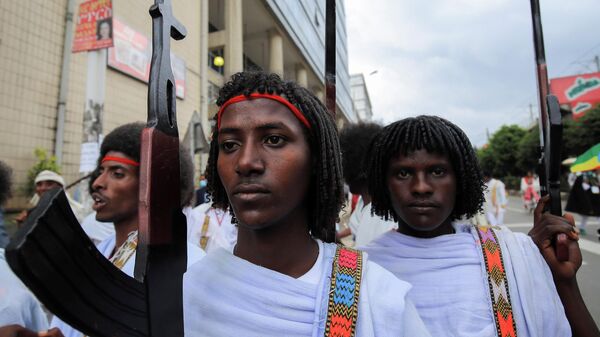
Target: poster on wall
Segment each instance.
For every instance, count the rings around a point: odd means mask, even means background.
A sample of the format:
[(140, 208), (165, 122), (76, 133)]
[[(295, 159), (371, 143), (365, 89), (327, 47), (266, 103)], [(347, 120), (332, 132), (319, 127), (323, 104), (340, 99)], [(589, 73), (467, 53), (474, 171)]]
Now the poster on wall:
[[(147, 83), (149, 78), (152, 49), (151, 40), (146, 36), (136, 31), (118, 19), (114, 17), (114, 47), (108, 49), (108, 66), (144, 82)], [(181, 99), (185, 98), (185, 76), (186, 70), (185, 61), (172, 53), (170, 55), (176, 88), (176, 96)]]
[(95, 50), (105, 48), (113, 47), (113, 23), (112, 19), (113, 13), (111, 0), (90, 0), (84, 2), (79, 6), (73, 42), (72, 53)]
[(586, 112), (600, 104), (600, 72), (595, 73), (591, 73), (552, 79), (550, 82), (551, 92), (556, 95), (561, 105), (569, 105), (572, 111), (574, 120), (584, 116)]

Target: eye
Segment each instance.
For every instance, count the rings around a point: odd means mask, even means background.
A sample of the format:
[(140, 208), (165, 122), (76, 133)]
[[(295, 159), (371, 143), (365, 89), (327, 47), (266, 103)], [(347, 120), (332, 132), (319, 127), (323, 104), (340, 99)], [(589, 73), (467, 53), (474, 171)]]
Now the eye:
[(285, 140), (282, 136), (276, 135), (270, 135), (266, 137), (264, 141), (265, 143), (266, 144), (274, 146), (282, 146)]
[(404, 169), (399, 169), (396, 174), (397, 177), (401, 179), (406, 179), (410, 176), (410, 172), (408, 170)]
[(446, 170), (446, 169), (439, 167), (433, 168), (431, 172), (434, 177), (441, 177), (445, 175), (447, 171)]
[(118, 179), (124, 178), (125, 174), (122, 170), (115, 170), (113, 171), (112, 172), (112, 176)]
[(221, 150), (227, 153), (234, 151), (239, 145), (237, 142), (229, 140), (230, 141), (225, 140), (227, 141), (223, 141), (220, 145)]

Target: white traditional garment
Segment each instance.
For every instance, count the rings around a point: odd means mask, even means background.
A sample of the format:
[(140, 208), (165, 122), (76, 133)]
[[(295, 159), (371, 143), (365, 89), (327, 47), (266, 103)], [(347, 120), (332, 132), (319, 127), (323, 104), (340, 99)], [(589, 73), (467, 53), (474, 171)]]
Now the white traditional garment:
[(97, 245), (111, 236), (115, 234), (114, 225), (112, 222), (103, 222), (96, 220), (96, 212), (93, 212), (84, 218), (81, 224), (83, 230), (93, 242)]
[[(370, 255), (372, 260), (414, 286), (408, 296), (415, 304), (422, 319), (433, 336), (496, 336), (496, 329), (492, 311), (487, 274), (479, 239), (474, 226), (455, 224), (456, 233), (425, 239), (412, 237), (396, 232), (389, 232), (375, 240), (364, 248)], [(541, 337), (562, 337), (571, 336), (571, 330), (556, 290), (550, 270), (538, 249), (527, 235), (513, 232), (501, 225), (495, 232), (501, 247), (515, 323), (518, 336)]]
[(229, 212), (219, 209), (211, 207), (210, 203), (204, 203), (185, 213), (188, 220), (188, 241), (208, 252), (219, 248), (223, 248), (232, 252), (237, 240), (237, 226), (232, 223), (232, 218)]
[(504, 224), (504, 216), (508, 202), (504, 183), (497, 179), (491, 178), (486, 184), (484, 195), (485, 197), (485, 204), (484, 206), (488, 223), (494, 226)]
[(7, 325), (17, 324), (36, 332), (48, 329), (48, 320), (38, 301), (34, 296), (12, 271), (6, 262), (5, 257), (4, 249), (0, 247), (0, 327)]
[[(134, 239), (137, 244), (137, 231), (131, 233), (127, 240), (115, 253), (111, 258), (111, 255), (115, 249), (116, 241), (116, 236), (113, 235), (99, 244), (97, 247), (101, 254), (107, 258), (110, 258), (111, 262), (129, 276), (133, 277), (135, 265), (135, 245), (132, 246), (129, 239)], [(84, 334), (70, 326), (57, 317), (55, 316), (51, 322), (51, 327), (58, 327), (62, 332), (65, 337), (82, 337)], [(206, 254), (202, 250), (195, 246), (188, 243), (187, 248), (187, 268), (203, 258)], [(135, 233), (135, 237), (131, 236)]]
[(371, 214), (371, 203), (364, 205), (364, 201), (362, 197), (360, 197), (353, 212), (350, 217), (348, 225), (354, 237), (356, 247), (367, 245), (371, 241), (389, 230), (397, 228), (397, 224), (392, 221), (387, 221), (377, 216)]
[[(322, 264), (323, 269), (318, 284), (312, 284), (254, 264), (235, 256), (221, 248), (210, 253), (201, 261), (192, 266), (184, 276), (184, 313), (185, 333), (186, 337), (207, 336), (243, 336), (247, 337), (282, 336), (323, 336), (325, 327), (332, 267), (336, 246), (332, 244), (320, 244), (323, 254)], [(358, 307), (358, 318), (356, 328), (356, 336), (398, 337), (403, 336), (429, 336), (412, 303), (405, 299), (410, 288), (409, 284), (398, 279), (379, 266), (368, 261), (368, 257), (364, 254), (363, 269)]]

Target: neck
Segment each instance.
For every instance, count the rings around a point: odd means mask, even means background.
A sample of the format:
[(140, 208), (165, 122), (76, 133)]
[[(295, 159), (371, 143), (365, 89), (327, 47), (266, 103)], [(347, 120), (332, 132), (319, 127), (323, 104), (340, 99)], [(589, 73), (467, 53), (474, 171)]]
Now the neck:
[(454, 234), (455, 230), (450, 220), (447, 220), (437, 227), (431, 230), (426, 231), (414, 229), (407, 224), (401, 219), (398, 222), (398, 232), (407, 235), (414, 237), (423, 238), (432, 238), (448, 234)]
[[(253, 229), (240, 225), (238, 231), (238, 240), (234, 250), (234, 255), (255, 264), (287, 275), (296, 278), (305, 274), (314, 264), (318, 256), (318, 245), (309, 233), (307, 221), (297, 221), (291, 220), (286, 223), (274, 224), (267, 228), (259, 229)], [(296, 219), (303, 217), (290, 217)]]
[(133, 219), (116, 222), (114, 222), (115, 232), (116, 236), (116, 240), (115, 249), (121, 246), (127, 239), (129, 233), (138, 229), (138, 218), (136, 217)]

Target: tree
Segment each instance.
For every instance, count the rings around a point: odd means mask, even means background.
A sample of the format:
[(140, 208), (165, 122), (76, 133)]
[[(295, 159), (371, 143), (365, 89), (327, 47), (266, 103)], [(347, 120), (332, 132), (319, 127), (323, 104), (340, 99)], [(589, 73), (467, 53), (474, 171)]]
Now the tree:
[(39, 148), (34, 149), (34, 153), (37, 158), (37, 162), (28, 172), (27, 182), (25, 188), (26, 195), (32, 195), (34, 192), (34, 185), (35, 178), (41, 171), (46, 170), (50, 170), (60, 174), (60, 167), (56, 161), (56, 157), (48, 155), (46, 150)]
[(564, 153), (569, 156), (578, 156), (594, 145), (600, 143), (600, 106), (597, 107), (586, 113), (586, 115), (577, 120), (570, 120), (566, 122), (563, 134)]
[(539, 135), (539, 127), (534, 127), (526, 132), (524, 136), (520, 141), (518, 145), (517, 154), (517, 166), (519, 170), (520, 175), (530, 170), (535, 171), (537, 167), (540, 154), (539, 151), (540, 140)]
[(520, 142), (527, 132), (522, 128), (517, 125), (505, 125), (495, 132), (490, 139), (488, 147), (480, 152), (480, 161), (483, 168), (489, 170), (494, 176), (498, 177), (513, 176), (520, 175), (521, 171), (517, 165), (517, 152)]

